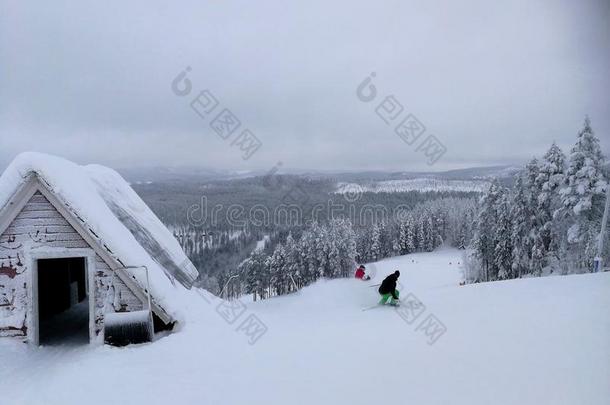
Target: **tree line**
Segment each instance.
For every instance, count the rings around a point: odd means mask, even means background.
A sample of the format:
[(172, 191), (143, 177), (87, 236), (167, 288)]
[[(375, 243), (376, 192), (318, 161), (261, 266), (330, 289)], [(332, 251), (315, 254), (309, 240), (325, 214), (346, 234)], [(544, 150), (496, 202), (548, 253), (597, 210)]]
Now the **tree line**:
[(475, 201), (471, 198), (444, 198), (419, 204), (399, 218), (387, 218), (371, 226), (354, 227), (348, 218), (335, 218), (324, 224), (315, 223), (302, 231), (289, 232), (286, 238), (276, 244), (272, 251), (257, 248), (239, 266), (235, 275), (235, 283), (230, 283), (221, 289), (224, 297), (233, 298), (245, 293), (252, 294), (254, 299), (262, 299), (290, 293), (312, 283), (321, 278), (352, 277), (357, 263), (366, 263), (380, 260), (387, 257), (421, 251), (431, 251), (445, 243), (461, 248), (465, 248), (472, 236), (472, 225), (476, 212)]
[[(470, 257), (466, 271), (467, 282), (474, 282), (517, 278), (529, 275), (539, 276), (548, 273), (566, 274), (572, 272), (591, 271), (596, 251), (605, 201), (605, 192), (608, 177), (605, 159), (591, 125), (587, 117), (568, 158), (554, 142), (541, 159), (533, 158), (518, 177), (512, 190), (493, 182), (488, 191), (481, 198), (472, 246), (474, 254)], [(609, 257), (607, 248), (604, 256)]]

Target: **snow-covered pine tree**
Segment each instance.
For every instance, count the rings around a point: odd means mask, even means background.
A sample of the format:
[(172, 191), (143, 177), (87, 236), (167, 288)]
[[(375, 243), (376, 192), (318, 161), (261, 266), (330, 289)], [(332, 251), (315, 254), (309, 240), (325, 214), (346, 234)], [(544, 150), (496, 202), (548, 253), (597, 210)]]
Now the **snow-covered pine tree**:
[(593, 132), (589, 118), (586, 116), (583, 128), (579, 131), (576, 143), (571, 151), (563, 188), (560, 191), (562, 205), (561, 216), (567, 219), (569, 226), (567, 234), (567, 241), (572, 251), (576, 253), (577, 264), (581, 267), (592, 268), (595, 240), (599, 231), (600, 223), (603, 212), (605, 190), (607, 183), (603, 169), (605, 158), (602, 154), (598, 139)]
[(350, 221), (343, 219), (332, 220), (332, 226), (334, 226), (334, 240), (339, 257), (338, 266), (334, 273), (334, 277), (347, 277), (352, 275), (354, 269), (356, 253), (356, 237)]
[(532, 209), (528, 202), (527, 190), (524, 185), (520, 174), (515, 181), (514, 192), (511, 205), (511, 220), (512, 224), (511, 233), (511, 237), (513, 245), (512, 260), (512, 277), (520, 277), (528, 272), (529, 260), (532, 245), (529, 236), (531, 227)]
[(414, 247), (412, 223), (412, 218), (409, 216), (401, 221), (398, 225), (398, 232), (395, 252), (399, 255), (404, 255), (410, 253), (414, 251)]
[(455, 244), (458, 249), (462, 250), (466, 249), (467, 243), (466, 228), (462, 223), (461, 225), (457, 231), (457, 235), (455, 240)]
[(273, 292), (277, 295), (282, 295), (287, 293), (289, 280), (286, 267), (286, 256), (284, 247), (280, 242), (276, 247), (272, 255), (268, 258), (267, 263), (271, 279), (270, 282)]
[(426, 252), (432, 252), (435, 248), (437, 232), (436, 230), (434, 214), (430, 214), (427, 218), (426, 222), (426, 226), (428, 231), (426, 242)]
[(310, 247), (310, 252), (315, 259), (313, 262), (315, 266), (313, 273), (314, 281), (324, 276), (326, 270), (328, 265), (328, 254), (329, 248), (328, 243), (327, 230), (323, 227), (316, 223), (314, 223), (311, 229), (312, 235), (312, 244)]
[(303, 232), (299, 241), (300, 252), (301, 258), (303, 265), (302, 273), (303, 285), (307, 285), (312, 282), (315, 278), (315, 273), (314, 269), (317, 267), (315, 263), (314, 246), (313, 234), (309, 228)]
[(262, 249), (255, 249), (246, 260), (241, 263), (238, 268), (241, 279), (246, 293), (250, 293), (253, 294), (253, 298), (256, 302), (257, 297), (262, 299), (266, 298), (270, 279), (267, 264), (268, 257)]
[(380, 239), (381, 257), (384, 258), (392, 256), (392, 244), (391, 230), (389, 225), (385, 221), (381, 221), (379, 225)]
[(406, 254), (408, 250), (407, 247), (407, 230), (408, 226), (406, 220), (402, 220), (397, 224), (398, 232), (397, 239), (394, 244), (394, 250), (397, 255), (402, 255)]
[[(540, 172), (540, 164), (537, 158), (535, 157), (526, 165), (525, 172), (525, 183), (527, 190), (528, 205), (533, 208), (530, 212), (531, 217), (528, 220), (530, 227), (528, 235), (531, 244), (533, 245), (533, 241), (538, 238), (539, 230), (541, 226), (541, 221), (538, 217), (537, 213), (535, 209), (538, 205), (538, 197), (541, 191), (537, 180)], [(531, 260), (531, 252), (528, 252), (528, 256)]]
[(482, 265), (481, 274), (473, 275), (474, 281), (487, 281), (495, 279), (497, 272), (497, 268), (495, 264), (494, 257), (496, 241), (496, 233), (497, 215), (496, 208), (503, 193), (498, 181), (494, 180), (487, 191), (482, 197), (480, 203), (480, 210), (476, 225), (476, 231), (474, 239), (474, 247), (476, 256)]
[(542, 276), (542, 270), (545, 264), (544, 243), (540, 234), (537, 234), (533, 242), (529, 267), (531, 274), (538, 276)]
[(372, 230), (371, 237), (370, 258), (373, 262), (379, 260), (383, 258), (382, 253), (382, 241), (381, 228), (379, 224), (374, 224)]
[(413, 236), (412, 240), (413, 244), (413, 248), (412, 252), (416, 252), (420, 250), (421, 228), (420, 230), (419, 220), (417, 216), (413, 216), (413, 220), (411, 223), (411, 228), (413, 231)]
[(411, 253), (415, 251), (416, 250), (415, 239), (415, 226), (413, 218), (410, 215), (407, 220), (406, 229), (406, 253)]
[(327, 246), (327, 253), (328, 261), (323, 276), (327, 278), (333, 278), (340, 277), (342, 273), (342, 257), (341, 246), (342, 242), (341, 239), (340, 220), (336, 219), (332, 219), (325, 228), (327, 228), (325, 245)]
[(427, 222), (426, 218), (419, 218), (418, 229), (418, 238), (417, 242), (419, 251), (425, 251), (427, 245), (428, 235), (428, 231), (426, 226)]
[(447, 223), (444, 218), (444, 213), (439, 210), (435, 218), (435, 231), (436, 233), (434, 243), (434, 247), (435, 249), (443, 245), (444, 241), (446, 238), (447, 230), (447, 226), (446, 228)]
[(372, 261), (371, 244), (372, 246), (372, 227), (367, 226), (360, 229), (357, 234), (357, 262), (364, 263)]
[(553, 143), (540, 162), (539, 173), (536, 181), (539, 192), (537, 202), (537, 215), (539, 227), (538, 232), (540, 238), (544, 257), (550, 253), (557, 253), (558, 244), (557, 235), (554, 235), (553, 216), (553, 212), (559, 208), (558, 188), (564, 183), (565, 161), (565, 156), (559, 147)]
[(512, 273), (513, 246), (511, 236), (512, 223), (511, 218), (509, 197), (507, 192), (503, 191), (496, 204), (496, 211), (497, 215), (496, 224), (494, 231), (495, 235), (494, 262), (494, 268), (497, 269), (497, 279), (507, 279), (511, 277)]
[(285, 248), (286, 272), (289, 277), (292, 277), (288, 285), (288, 292), (294, 291), (294, 284), (297, 284), (297, 288), (300, 288), (303, 284), (301, 271), (304, 266), (303, 265), (300, 249), (300, 245), (294, 239), (291, 232), (286, 239), (284, 250)]

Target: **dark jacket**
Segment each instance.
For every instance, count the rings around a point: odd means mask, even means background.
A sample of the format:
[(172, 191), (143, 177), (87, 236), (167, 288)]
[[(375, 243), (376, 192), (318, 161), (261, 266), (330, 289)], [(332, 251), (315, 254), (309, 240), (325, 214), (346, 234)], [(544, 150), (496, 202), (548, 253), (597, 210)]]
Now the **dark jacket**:
[(396, 285), (398, 277), (397, 275), (393, 273), (386, 277), (381, 284), (378, 291), (381, 295), (391, 293), (394, 299), (398, 299), (395, 292), (396, 288)]

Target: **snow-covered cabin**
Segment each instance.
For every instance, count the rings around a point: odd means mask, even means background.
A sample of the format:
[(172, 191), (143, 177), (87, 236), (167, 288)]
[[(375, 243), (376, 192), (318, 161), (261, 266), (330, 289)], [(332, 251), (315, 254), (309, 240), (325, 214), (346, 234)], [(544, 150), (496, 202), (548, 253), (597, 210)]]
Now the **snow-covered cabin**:
[(199, 274), (171, 233), (117, 172), (99, 165), (81, 166), (58, 157), (30, 152), (19, 155), (0, 176), (0, 337), (24, 338), (34, 344), (43, 343), (46, 335), (69, 339), (72, 327), (76, 333), (78, 321), (85, 325), (80, 330), (88, 330), (89, 342), (103, 341), (105, 316), (110, 313), (141, 311), (147, 308), (150, 296), (155, 330), (168, 330), (181, 320), (181, 295), (190, 287)]

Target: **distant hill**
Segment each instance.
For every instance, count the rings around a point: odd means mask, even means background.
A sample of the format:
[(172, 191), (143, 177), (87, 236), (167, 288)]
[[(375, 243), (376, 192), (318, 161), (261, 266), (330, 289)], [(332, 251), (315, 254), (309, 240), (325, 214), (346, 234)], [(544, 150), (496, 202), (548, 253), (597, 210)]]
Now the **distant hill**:
[[(293, 169), (280, 169), (276, 174), (285, 174), (322, 179), (333, 179), (339, 182), (356, 182), (395, 180), (428, 179), (449, 180), (489, 180), (496, 177), (503, 179), (511, 178), (522, 169), (518, 166), (495, 166), (477, 167), (437, 172), (408, 172), (374, 171), (349, 172), (337, 171), (324, 171)], [(238, 171), (222, 170), (198, 167), (144, 167), (140, 168), (117, 169), (129, 182), (137, 184), (144, 184), (153, 182), (182, 181), (190, 182), (194, 181), (201, 182), (220, 180), (240, 179), (267, 175), (268, 171), (261, 170), (249, 171)]]

